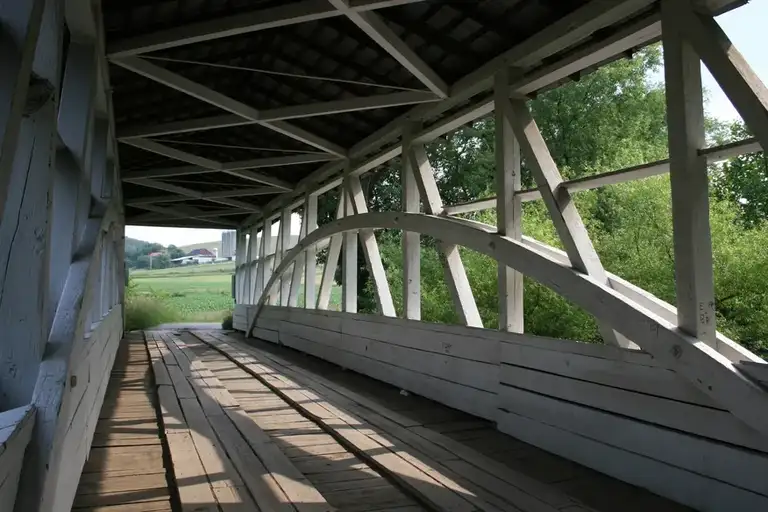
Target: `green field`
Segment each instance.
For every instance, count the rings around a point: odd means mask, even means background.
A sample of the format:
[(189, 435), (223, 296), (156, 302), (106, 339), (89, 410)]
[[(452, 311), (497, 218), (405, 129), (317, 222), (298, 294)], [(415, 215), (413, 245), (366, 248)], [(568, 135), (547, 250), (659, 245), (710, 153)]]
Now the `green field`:
[(135, 270), (130, 273), (131, 282), (137, 295), (151, 295), (161, 300), (171, 309), (178, 313), (181, 321), (218, 321), (234, 307), (234, 301), (231, 295), (231, 281), (234, 268), (234, 263), (211, 265), (195, 265), (155, 270)]
[[(231, 281), (235, 263), (230, 262), (222, 264), (193, 265), (155, 270), (130, 270), (131, 290), (138, 296), (151, 296), (160, 300), (179, 316), (179, 321), (193, 322), (218, 321), (235, 307), (231, 292)], [(341, 302), (341, 288), (335, 284), (331, 293), (329, 309), (339, 310)], [(303, 306), (303, 283), (300, 292), (299, 306)], [(317, 286), (319, 287), (321, 272), (319, 269), (317, 279)]]

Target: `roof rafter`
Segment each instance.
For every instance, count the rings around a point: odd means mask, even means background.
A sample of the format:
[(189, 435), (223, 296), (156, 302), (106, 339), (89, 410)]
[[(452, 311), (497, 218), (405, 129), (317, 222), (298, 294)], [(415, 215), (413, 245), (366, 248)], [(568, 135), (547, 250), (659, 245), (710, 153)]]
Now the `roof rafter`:
[[(200, 199), (244, 197), (263, 195), (273, 195), (282, 191), (273, 187), (253, 187), (251, 188), (241, 188), (226, 190), (205, 192), (201, 192)], [(130, 206), (135, 206), (143, 204), (170, 203), (171, 202), (181, 202), (190, 200), (190, 196), (180, 195), (162, 195), (160, 196), (150, 196), (127, 201), (126, 204)]]
[(242, 209), (237, 209), (234, 213), (230, 210), (223, 210), (206, 212), (192, 207), (184, 207), (180, 206), (176, 207), (161, 207), (153, 205), (142, 204), (135, 207), (159, 214), (161, 216), (148, 214), (132, 218), (132, 222), (140, 223), (145, 221), (162, 220), (170, 218), (183, 219), (189, 218), (213, 224), (227, 226), (232, 226), (234, 223), (218, 218), (225, 215), (240, 214), (244, 213)]
[(324, 151), (342, 157), (346, 155), (346, 149), (285, 121), (266, 121), (262, 120), (260, 111), (252, 107), (175, 73), (137, 57), (113, 58), (114, 63), (138, 74), (189, 95), (210, 104), (252, 121), (257, 124)]
[[(343, 14), (323, 0), (306, 0), (295, 4), (284, 5), (186, 25), (126, 39), (109, 46), (108, 51), (110, 57), (124, 57), (221, 38), (227, 37), (342, 15)], [(352, 3), (348, 8), (356, 13), (388, 7), (419, 2), (425, 0), (359, 0)]]
[[(145, 170), (126, 171), (123, 179), (129, 181), (133, 179), (152, 178), (187, 175), (208, 173), (220, 171), (225, 172), (248, 169), (254, 169), (306, 164), (307, 163), (324, 162), (336, 160), (332, 155), (322, 154), (300, 154), (276, 157), (261, 158), (225, 163), (218, 163), (216, 168), (203, 167), (195, 165)], [(253, 173), (255, 175), (263, 176), (263, 183), (285, 190), (289, 190), (293, 187), (286, 182), (270, 176)]]
[[(438, 101), (439, 97), (430, 92), (412, 91), (401, 92), (363, 97), (355, 97), (339, 100), (302, 105), (280, 107), (261, 111), (259, 117), (259, 121), (276, 121), (319, 116), (400, 106)], [(187, 132), (252, 124), (257, 124), (258, 121), (247, 119), (235, 114), (228, 114), (136, 128), (127, 130), (119, 134), (118, 138), (124, 141), (137, 138), (174, 134)]]
[(341, 12), (353, 23), (365, 33), (383, 49), (409, 71), (430, 90), (442, 98), (448, 97), (449, 89), (445, 81), (425, 62), (374, 12), (360, 12), (352, 7), (349, 0), (328, 0), (333, 6)]

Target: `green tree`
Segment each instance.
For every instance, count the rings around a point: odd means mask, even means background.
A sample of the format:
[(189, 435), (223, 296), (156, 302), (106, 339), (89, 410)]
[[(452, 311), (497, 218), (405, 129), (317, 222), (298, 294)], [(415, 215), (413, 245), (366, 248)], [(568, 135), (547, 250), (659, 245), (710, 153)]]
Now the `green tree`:
[(174, 259), (182, 257), (185, 255), (185, 252), (176, 246), (172, 244), (167, 247), (167, 252), (168, 256), (170, 259)]
[[(749, 227), (768, 220), (768, 160), (763, 152), (742, 155), (732, 159), (720, 165), (711, 166), (711, 173), (713, 177), (713, 184), (717, 197), (729, 200), (738, 205), (741, 220)], [(751, 138), (751, 134), (743, 123), (737, 121), (730, 124), (717, 126), (714, 136), (716, 142), (720, 144)]]

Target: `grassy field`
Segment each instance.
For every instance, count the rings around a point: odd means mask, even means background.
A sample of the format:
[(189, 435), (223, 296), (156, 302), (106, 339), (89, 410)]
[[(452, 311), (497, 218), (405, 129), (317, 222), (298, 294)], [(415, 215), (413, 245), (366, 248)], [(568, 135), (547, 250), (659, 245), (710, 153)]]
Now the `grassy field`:
[[(231, 281), (235, 263), (229, 262), (224, 264), (194, 265), (154, 270), (131, 270), (130, 275), (132, 290), (138, 296), (151, 296), (162, 301), (172, 311), (178, 313), (178, 321), (191, 322), (214, 322), (219, 321), (234, 308), (234, 301), (231, 294)], [(331, 295), (329, 309), (339, 310), (341, 302), (341, 291), (339, 285), (334, 285)], [(300, 293), (299, 306), (303, 306), (303, 284)], [(319, 286), (321, 274), (319, 270), (317, 278), (317, 286)]]
[(178, 313), (181, 321), (219, 321), (234, 307), (234, 301), (231, 295), (231, 277), (234, 270), (234, 263), (211, 265), (197, 265), (155, 270), (138, 270), (130, 272), (131, 282), (137, 295), (151, 295), (161, 299), (172, 310)]

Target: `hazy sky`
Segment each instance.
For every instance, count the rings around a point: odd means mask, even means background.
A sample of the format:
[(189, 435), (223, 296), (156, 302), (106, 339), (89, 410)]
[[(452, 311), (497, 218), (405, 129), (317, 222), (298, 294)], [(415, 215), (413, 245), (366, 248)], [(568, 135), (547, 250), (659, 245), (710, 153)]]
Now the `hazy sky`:
[[(749, 4), (718, 17), (718, 21), (733, 43), (763, 82), (768, 84), (768, 35), (764, 32), (768, 23), (768, 0), (752, 0)], [(130, 237), (166, 245), (173, 244), (178, 246), (195, 243), (212, 241), (220, 239), (221, 230), (213, 229), (197, 229), (127, 226), (126, 235)], [(725, 120), (741, 119), (730, 102), (720, 89), (717, 83), (705, 68), (703, 68), (703, 83), (708, 92), (707, 114)], [(298, 230), (298, 222), (293, 220), (294, 232)], [(662, 79), (663, 73), (657, 78)]]

